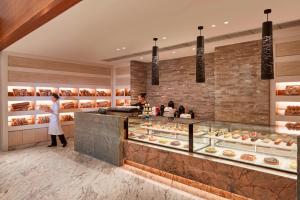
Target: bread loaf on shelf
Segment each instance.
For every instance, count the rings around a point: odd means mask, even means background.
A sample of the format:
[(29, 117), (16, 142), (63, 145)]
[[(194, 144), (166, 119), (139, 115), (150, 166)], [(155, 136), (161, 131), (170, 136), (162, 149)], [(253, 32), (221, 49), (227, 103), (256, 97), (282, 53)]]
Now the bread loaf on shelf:
[(30, 110), (30, 102), (23, 102), (19, 103), (11, 104), (11, 111), (26, 111)]

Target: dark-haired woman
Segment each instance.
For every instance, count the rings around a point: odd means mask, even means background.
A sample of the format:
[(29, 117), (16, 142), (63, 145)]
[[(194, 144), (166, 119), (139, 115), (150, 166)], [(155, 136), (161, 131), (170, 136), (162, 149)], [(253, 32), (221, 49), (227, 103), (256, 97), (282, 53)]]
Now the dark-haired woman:
[(58, 101), (59, 97), (57, 94), (53, 94), (51, 98), (53, 104), (51, 108), (52, 109), (48, 108), (43, 111), (51, 113), (48, 131), (48, 133), (51, 137), (51, 144), (47, 147), (52, 147), (57, 146), (57, 143), (56, 136), (58, 136), (64, 148), (67, 144), (67, 142), (66, 140), (60, 123), (59, 116), (59, 106)]
[(143, 110), (146, 103), (146, 93), (140, 93), (138, 96), (138, 103), (134, 104), (131, 105), (133, 106), (139, 106), (141, 110)]

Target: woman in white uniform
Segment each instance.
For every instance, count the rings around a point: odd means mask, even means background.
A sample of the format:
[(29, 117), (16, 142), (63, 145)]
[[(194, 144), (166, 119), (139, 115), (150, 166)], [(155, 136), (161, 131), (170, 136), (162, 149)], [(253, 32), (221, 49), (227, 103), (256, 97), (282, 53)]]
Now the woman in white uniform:
[(51, 144), (47, 147), (52, 147), (57, 146), (57, 142), (56, 138), (57, 134), (59, 138), (63, 146), (63, 147), (67, 146), (67, 142), (64, 135), (59, 118), (59, 106), (58, 101), (59, 97), (58, 95), (54, 93), (52, 96), (51, 101), (52, 99), (53, 104), (51, 108), (52, 109), (48, 108), (43, 111), (51, 113), (49, 126), (48, 130), (48, 134), (51, 135)]

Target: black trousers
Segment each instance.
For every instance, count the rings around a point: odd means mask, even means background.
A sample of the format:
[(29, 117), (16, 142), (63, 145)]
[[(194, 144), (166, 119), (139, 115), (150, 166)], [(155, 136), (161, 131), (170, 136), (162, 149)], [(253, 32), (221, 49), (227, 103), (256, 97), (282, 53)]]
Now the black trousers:
[[(57, 146), (57, 144), (56, 135), (51, 135), (51, 145), (56, 146)], [(59, 138), (61, 143), (63, 144), (67, 144), (67, 142), (65, 137), (62, 133), (62, 135), (58, 135)]]

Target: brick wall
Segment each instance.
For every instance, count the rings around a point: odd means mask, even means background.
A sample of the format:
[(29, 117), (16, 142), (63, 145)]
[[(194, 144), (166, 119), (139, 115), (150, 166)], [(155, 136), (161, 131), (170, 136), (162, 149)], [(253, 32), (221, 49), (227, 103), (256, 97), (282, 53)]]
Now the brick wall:
[(131, 90), (131, 99), (132, 103), (136, 103), (137, 101), (137, 96), (142, 92), (146, 92), (146, 79), (147, 77), (146, 70), (148, 63), (141, 62), (137, 61), (131, 61), (130, 66), (130, 72), (131, 76), (130, 80)]
[[(134, 61), (131, 66), (131, 86), (133, 91), (132, 96), (135, 101), (138, 92), (147, 92), (147, 99), (151, 105), (159, 106), (162, 104), (166, 105), (169, 100), (174, 100), (176, 108), (181, 104), (187, 109), (193, 109), (197, 118), (207, 120), (229, 121), (234, 122), (261, 124), (269, 124), (270, 102), (269, 98), (270, 94), (270, 81), (260, 80), (260, 45), (260, 41), (249, 42), (219, 47), (217, 47), (215, 53), (205, 54), (206, 74), (206, 83), (196, 83), (195, 78), (195, 56), (186, 57), (169, 60), (160, 61), (160, 86), (151, 86), (151, 64)], [(146, 67), (148, 71), (143, 71)]]
[(269, 124), (270, 122), (269, 118), (270, 114), (270, 81), (266, 80), (261, 80), (260, 70), (261, 62), (261, 41), (252, 41), (243, 43), (230, 45), (216, 48), (215, 51), (215, 120), (260, 124)]

